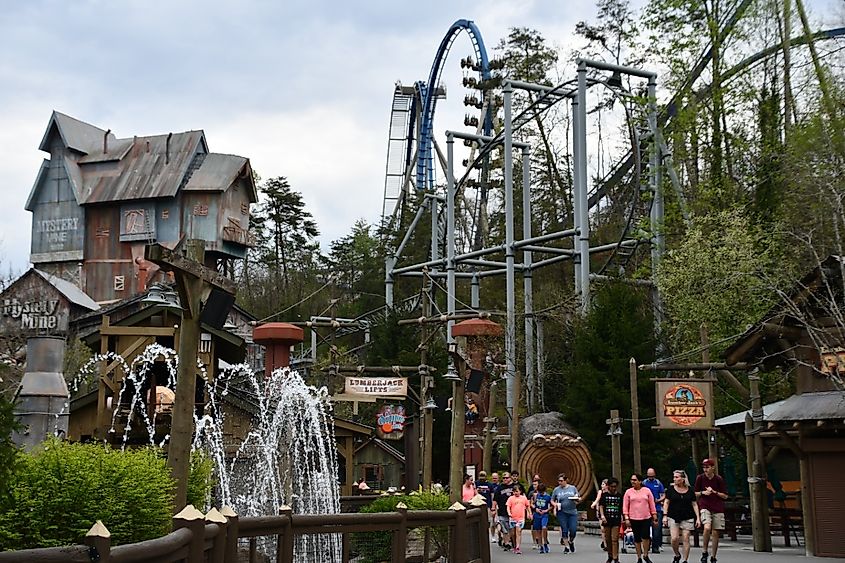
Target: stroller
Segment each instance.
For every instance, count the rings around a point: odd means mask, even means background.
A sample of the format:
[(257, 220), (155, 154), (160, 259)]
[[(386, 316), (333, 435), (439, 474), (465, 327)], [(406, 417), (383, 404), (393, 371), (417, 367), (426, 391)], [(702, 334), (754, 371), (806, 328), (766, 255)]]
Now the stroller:
[(622, 542), (621, 553), (625, 554), (629, 553), (628, 549), (630, 548), (632, 552), (636, 552), (636, 548), (633, 531), (625, 527), (624, 522), (620, 526), (620, 537), (622, 538)]

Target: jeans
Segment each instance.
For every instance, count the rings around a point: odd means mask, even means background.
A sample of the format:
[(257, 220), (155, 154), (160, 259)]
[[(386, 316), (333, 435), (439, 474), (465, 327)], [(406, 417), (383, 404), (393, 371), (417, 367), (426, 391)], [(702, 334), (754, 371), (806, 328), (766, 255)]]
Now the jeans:
[(570, 514), (562, 512), (557, 512), (557, 518), (560, 526), (562, 538), (568, 538), (570, 541), (575, 539), (577, 531), (578, 519), (578, 513)]
[(651, 533), (652, 544), (651, 544), (653, 548), (658, 548), (662, 547), (663, 533), (662, 523), (663, 519), (663, 514), (662, 510), (657, 510), (657, 523), (652, 525), (652, 535)]

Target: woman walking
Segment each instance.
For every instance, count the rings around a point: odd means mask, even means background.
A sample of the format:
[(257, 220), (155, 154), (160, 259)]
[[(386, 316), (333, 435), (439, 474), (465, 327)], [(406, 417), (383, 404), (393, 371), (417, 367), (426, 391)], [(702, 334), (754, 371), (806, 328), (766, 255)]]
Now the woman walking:
[(623, 499), (623, 514), (626, 527), (632, 530), (638, 559), (636, 563), (652, 563), (648, 555), (650, 546), (651, 527), (657, 520), (656, 508), (653, 494), (649, 489), (642, 486), (642, 480), (640, 474), (632, 474), (631, 479), (631, 487), (625, 493)]
[[(687, 563), (690, 551), (690, 532), (701, 525), (699, 511), (694, 492), (691, 488), (685, 471), (676, 469), (673, 473), (673, 484), (666, 489), (664, 504), (664, 524), (669, 526), (671, 537), (671, 543), (674, 554), (673, 563), (679, 563), (683, 558), (683, 563)], [(681, 536), (683, 540), (683, 556), (679, 548)]]
[(476, 496), (477, 492), (475, 484), (469, 474), (464, 474), (464, 481), (462, 487), (462, 502), (469, 502)]

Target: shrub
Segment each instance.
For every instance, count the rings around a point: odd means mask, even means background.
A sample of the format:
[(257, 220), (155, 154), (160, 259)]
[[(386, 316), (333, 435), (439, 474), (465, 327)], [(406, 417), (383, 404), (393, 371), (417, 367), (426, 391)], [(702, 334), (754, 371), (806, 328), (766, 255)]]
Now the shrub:
[[(400, 502), (405, 504), (409, 510), (447, 510), (450, 505), (448, 494), (425, 493), (409, 495), (396, 495), (380, 496), (367, 505), (361, 508), (360, 513), (392, 512)], [(360, 532), (353, 535), (353, 549), (358, 555), (357, 560), (363, 563), (375, 563), (383, 561), (389, 561), (391, 557), (391, 550), (392, 532)], [(449, 530), (448, 526), (418, 529), (420, 533), (431, 532), (431, 537), (437, 551), (442, 554), (447, 554)]]
[(73, 444), (52, 440), (45, 443), (43, 449), (22, 455), (10, 482), (10, 499), (0, 507), (0, 549), (21, 549), (78, 544), (96, 520), (102, 520), (111, 533), (113, 544), (136, 542), (161, 536), (169, 532), (171, 524), (173, 483), (161, 452), (152, 448), (121, 451), (95, 444)]
[(211, 491), (214, 483), (212, 477), (214, 468), (212, 459), (204, 452), (200, 450), (194, 450), (191, 454), (191, 464), (189, 477), (187, 487), (187, 503), (192, 504), (199, 510), (204, 512), (208, 509), (211, 496)]

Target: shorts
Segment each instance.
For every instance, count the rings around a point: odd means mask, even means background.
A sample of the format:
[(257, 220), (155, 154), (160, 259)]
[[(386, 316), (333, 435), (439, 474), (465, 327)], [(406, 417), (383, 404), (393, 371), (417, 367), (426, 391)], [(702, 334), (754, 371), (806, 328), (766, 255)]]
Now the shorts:
[(510, 521), (509, 519), (510, 529), (521, 530), (524, 528), (524, 520), (515, 520), (511, 519)]
[(531, 529), (535, 530), (539, 530), (546, 529), (548, 525), (548, 513), (542, 514), (536, 514), (535, 512)]
[(635, 543), (640, 543), (643, 539), (650, 540), (651, 538), (652, 519), (646, 519), (644, 520), (630, 520), (630, 528), (633, 534)]
[(498, 521), (501, 527), (503, 533), (509, 532), (511, 528), (509, 516), (498, 516)]
[(724, 513), (713, 513), (707, 509), (700, 509), (700, 518), (703, 525), (711, 524), (711, 529), (716, 530), (725, 530), (725, 518)]
[(668, 525), (670, 529), (674, 528), (678, 528), (681, 530), (690, 531), (694, 530), (695, 519), (688, 519), (677, 521), (670, 517), (668, 519)]

